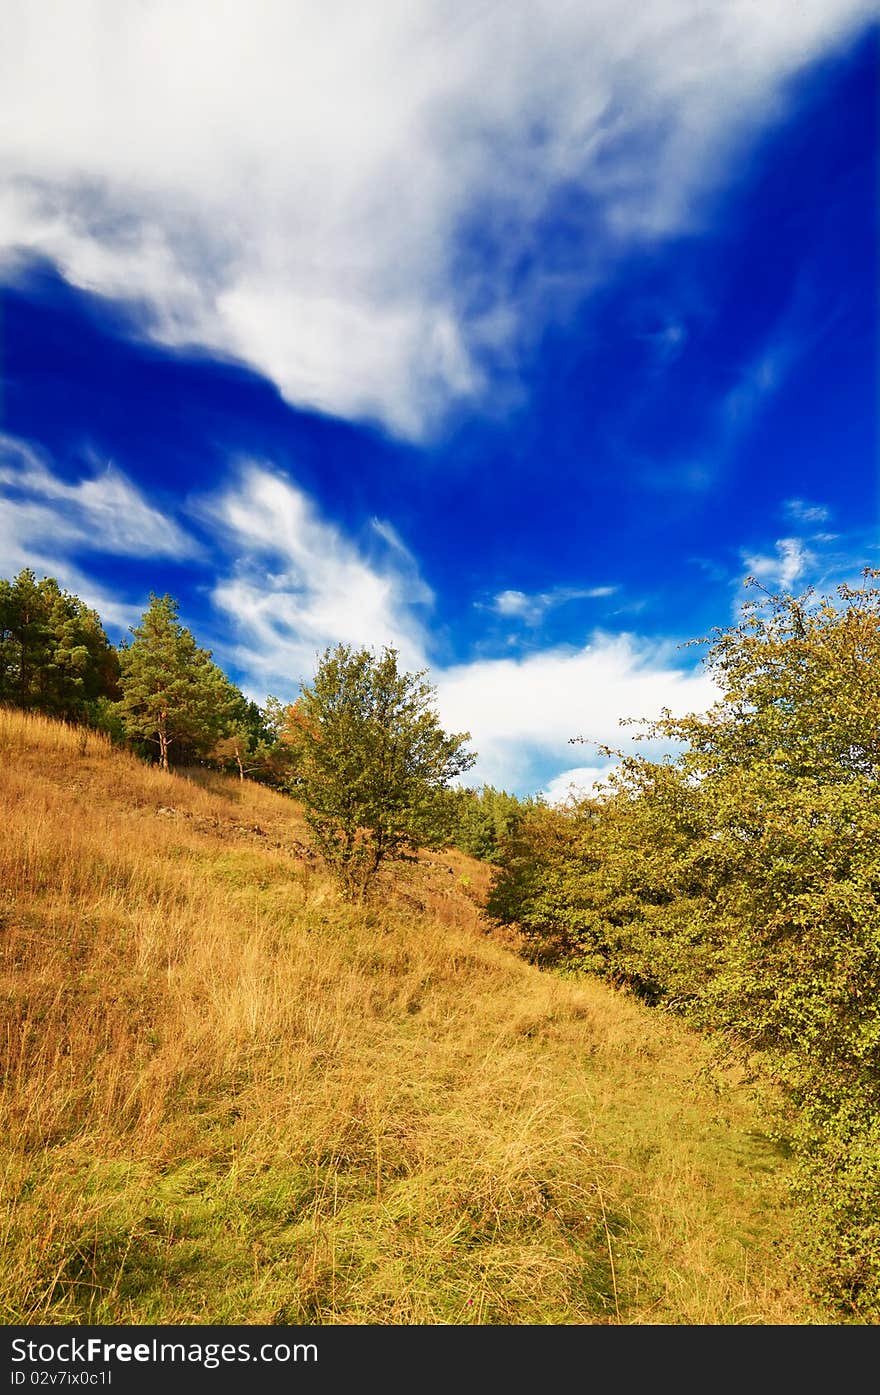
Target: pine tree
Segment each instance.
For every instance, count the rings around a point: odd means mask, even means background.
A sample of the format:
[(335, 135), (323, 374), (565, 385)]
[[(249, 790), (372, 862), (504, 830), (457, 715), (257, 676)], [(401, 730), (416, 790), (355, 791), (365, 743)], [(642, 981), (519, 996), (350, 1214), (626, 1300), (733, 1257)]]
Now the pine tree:
[(289, 754), (281, 739), (285, 709), (278, 699), (270, 696), (263, 708), (234, 690), (235, 698), (227, 730), (210, 752), (211, 760), (227, 770), (234, 770), (242, 781), (248, 778), (281, 787), (285, 784), (290, 764)]
[(69, 720), (97, 721), (100, 705), (116, 696), (117, 657), (105, 634), (98, 615), (74, 595), (63, 590), (51, 576), (38, 581), (32, 569), (25, 568), (12, 581), (0, 580), (0, 700), (25, 708), (35, 709)]
[(169, 754), (171, 746), (187, 747), (197, 753), (207, 752), (225, 731), (235, 711), (236, 690), (212, 660), (211, 652), (198, 647), (191, 632), (178, 623), (178, 604), (168, 595), (161, 597), (151, 595), (149, 608), (143, 616), (140, 626), (132, 629), (133, 641), (120, 651), (122, 699), (119, 706), (127, 734), (157, 744), (161, 768), (170, 769)]

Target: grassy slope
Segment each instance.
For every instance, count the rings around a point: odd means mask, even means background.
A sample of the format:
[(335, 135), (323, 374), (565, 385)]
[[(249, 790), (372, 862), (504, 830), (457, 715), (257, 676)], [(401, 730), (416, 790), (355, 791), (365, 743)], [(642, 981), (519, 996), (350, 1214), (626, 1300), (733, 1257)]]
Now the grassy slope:
[(305, 829), (292, 802), (251, 784), (161, 774), (85, 735), (0, 710), (0, 998), (4, 1089), (0, 1101), (0, 1320), (5, 1322), (206, 1323), (806, 1323), (824, 1320), (800, 1288), (781, 1159), (755, 1130), (748, 1103), (732, 1086), (719, 1092), (697, 1072), (704, 1048), (678, 1025), (590, 983), (574, 985), (538, 972), (484, 932), (477, 904), (487, 870), (456, 853), (427, 857), (387, 885), (381, 908), (346, 909), (305, 850)]

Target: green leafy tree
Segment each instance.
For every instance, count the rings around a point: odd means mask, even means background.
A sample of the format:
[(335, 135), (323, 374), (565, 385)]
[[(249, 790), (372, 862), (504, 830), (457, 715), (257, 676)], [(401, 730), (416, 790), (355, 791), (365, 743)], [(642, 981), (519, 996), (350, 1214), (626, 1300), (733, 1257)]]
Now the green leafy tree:
[(707, 657), (723, 694), (709, 714), (661, 719), (651, 731), (686, 744), (677, 764), (680, 780), (699, 809), (702, 859), (719, 913), (728, 925), (724, 972), (713, 988), (714, 1008), (757, 1049), (770, 1051), (798, 1074), (808, 1062), (811, 1077), (821, 1068), (848, 1077), (863, 1064), (880, 1085), (880, 1063), (873, 1062), (865, 1040), (880, 1040), (880, 878), (880, 590), (868, 583), (879, 573), (867, 573), (864, 587), (839, 587), (839, 602), (777, 595), (746, 606), (741, 624), (715, 635)]
[(880, 591), (877, 572), (868, 568), (861, 586), (840, 586), (835, 597), (760, 593), (744, 607), (738, 623), (709, 637), (707, 659), (720, 696), (709, 712), (647, 723), (646, 735), (677, 743), (680, 754), (660, 763), (631, 755), (622, 761), (610, 796), (548, 829), (527, 823), (505, 854), (490, 906), (500, 918), (518, 921), (537, 947), (683, 1011), (776, 1080), (787, 1112), (782, 1126), (801, 1159), (800, 1190), (808, 1200), (817, 1249), (816, 1276), (853, 1312), (880, 1314)]
[(64, 591), (54, 578), (45, 577), (38, 581), (32, 569), (23, 569), (13, 581), (0, 580), (0, 700), (62, 718), (100, 724), (100, 712), (107, 702), (117, 697), (118, 660), (96, 613), (70, 592)]
[(436, 846), (443, 842), (444, 820), (440, 799), (450, 780), (473, 765), (476, 757), (464, 749), (469, 733), (447, 734), (442, 730), (434, 708), (434, 689), (424, 680), (425, 674), (400, 672), (397, 651), (387, 647), (382, 654), (341, 644), (324, 652), (311, 685), (303, 686), (301, 696), (289, 715), (286, 737), (296, 768), (291, 790), (301, 798), (316, 844), (350, 899), (362, 897), (383, 862), (420, 846)]
[(536, 804), (536, 799), (523, 799), (485, 784), (480, 788), (453, 788), (447, 791), (446, 799), (449, 823), (449, 843), (473, 857), (490, 862), (496, 861), (502, 846), (513, 834), (519, 823)]
[(830, 1288), (855, 1310), (880, 1309), (880, 755), (880, 589), (874, 584), (880, 572), (867, 570), (861, 587), (840, 586), (835, 599), (776, 595), (749, 604), (738, 627), (716, 634), (708, 656), (722, 688), (722, 699), (708, 715), (661, 722), (662, 732), (687, 743), (679, 764), (704, 809), (705, 857), (715, 870), (717, 919), (725, 930), (724, 953), (704, 995), (703, 1016), (759, 1055), (780, 1082), (791, 1105), (790, 1132), (809, 1167), (804, 1187), (823, 1223), (815, 1229), (825, 1237), (820, 1267)]
[(699, 807), (675, 767), (630, 761), (630, 769), (620, 775), (616, 793), (559, 807), (533, 809), (523, 818), (501, 848), (486, 911), (494, 920), (519, 926), (532, 960), (598, 975), (652, 1003), (666, 1002), (685, 1009), (703, 990), (716, 950), (715, 910), (705, 858)]
[(133, 641), (120, 650), (120, 684), (122, 695), (119, 708), (128, 735), (157, 745), (160, 767), (169, 770), (171, 745), (196, 754), (207, 754), (234, 721), (237, 694), (231, 683), (213, 662), (210, 651), (198, 647), (191, 632), (179, 624), (177, 603), (169, 596), (153, 596), (139, 626), (132, 629)]
[(223, 767), (237, 773), (240, 779), (251, 778), (263, 783), (280, 786), (289, 778), (291, 765), (290, 752), (283, 739), (286, 710), (277, 698), (269, 696), (263, 708), (236, 691), (228, 729), (211, 750), (209, 758)]

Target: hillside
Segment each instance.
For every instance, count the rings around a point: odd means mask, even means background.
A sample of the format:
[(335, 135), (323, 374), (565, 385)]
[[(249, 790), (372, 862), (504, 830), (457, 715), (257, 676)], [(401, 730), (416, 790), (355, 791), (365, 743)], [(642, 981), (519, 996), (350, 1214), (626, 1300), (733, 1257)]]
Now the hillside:
[(706, 1048), (681, 1025), (601, 986), (541, 974), (488, 932), (478, 911), (488, 869), (457, 853), (427, 855), (387, 879), (376, 905), (343, 906), (308, 848), (304, 824), (293, 802), (251, 783), (201, 774), (163, 774), (110, 747), (102, 738), (20, 713), (0, 710), (0, 786), (3, 814), (0, 872), (0, 997), (3, 1007), (1, 1318), (4, 1323), (338, 1323), (745, 1324), (822, 1322), (803, 1289), (782, 1154), (761, 1135), (745, 1090), (700, 1071)]

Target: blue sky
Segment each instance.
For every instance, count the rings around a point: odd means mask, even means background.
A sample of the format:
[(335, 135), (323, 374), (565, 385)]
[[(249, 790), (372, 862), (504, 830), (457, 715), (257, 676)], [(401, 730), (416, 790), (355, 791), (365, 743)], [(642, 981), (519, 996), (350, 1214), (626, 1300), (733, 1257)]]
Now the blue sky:
[(428, 668), (445, 726), (470, 730), (481, 759), (470, 777), (524, 793), (587, 783), (608, 763), (570, 737), (627, 745), (618, 719), (705, 708), (713, 693), (687, 640), (735, 618), (747, 573), (772, 589), (831, 588), (880, 562), (877, 392), (880, 5), (871, 0), (692, 0), (477, 3), (183, 3), (76, 0), (52, 13), (10, 0), (0, 86), (0, 576), (30, 564), (88, 599), (117, 641), (141, 615), (151, 590), (176, 596), (185, 622), (250, 696), (293, 698), (327, 643), (396, 644), (407, 668)]

